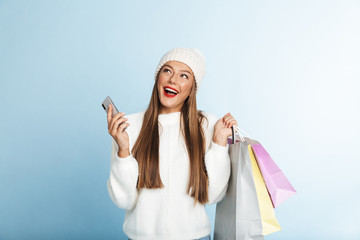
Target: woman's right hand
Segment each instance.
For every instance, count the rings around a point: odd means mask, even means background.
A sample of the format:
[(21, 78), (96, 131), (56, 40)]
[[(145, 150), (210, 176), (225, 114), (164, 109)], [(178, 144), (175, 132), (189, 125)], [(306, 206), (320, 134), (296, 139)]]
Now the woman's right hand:
[(117, 113), (113, 118), (112, 116), (113, 108), (112, 104), (110, 104), (108, 114), (107, 112), (108, 130), (109, 134), (114, 138), (119, 147), (118, 153), (119, 157), (125, 157), (129, 155), (129, 138), (128, 134), (125, 130), (130, 124), (126, 122), (129, 119), (122, 117), (126, 114), (121, 112)]

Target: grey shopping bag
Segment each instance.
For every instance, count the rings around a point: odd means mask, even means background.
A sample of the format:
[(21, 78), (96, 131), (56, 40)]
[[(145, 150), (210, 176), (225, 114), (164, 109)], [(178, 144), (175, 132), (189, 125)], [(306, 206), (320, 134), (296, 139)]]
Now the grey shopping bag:
[(262, 231), (262, 223), (255, 185), (252, 171), (251, 162), (248, 149), (248, 143), (251, 139), (246, 139), (246, 141), (233, 143), (229, 145), (229, 154), (231, 162), (231, 174), (228, 187), (227, 192), (223, 200), (218, 203), (216, 207), (215, 225), (214, 232), (214, 240), (263, 240), (264, 238)]

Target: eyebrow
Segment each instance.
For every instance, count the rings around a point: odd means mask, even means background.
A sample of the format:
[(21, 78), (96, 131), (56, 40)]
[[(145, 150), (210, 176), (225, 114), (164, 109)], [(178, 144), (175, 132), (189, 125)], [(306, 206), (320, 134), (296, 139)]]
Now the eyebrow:
[[(179, 70), (185, 72), (186, 72), (190, 74), (192, 76), (191, 72), (190, 72), (186, 70)], [(167, 64), (163, 65), (166, 66), (172, 69), (173, 69), (173, 67)]]

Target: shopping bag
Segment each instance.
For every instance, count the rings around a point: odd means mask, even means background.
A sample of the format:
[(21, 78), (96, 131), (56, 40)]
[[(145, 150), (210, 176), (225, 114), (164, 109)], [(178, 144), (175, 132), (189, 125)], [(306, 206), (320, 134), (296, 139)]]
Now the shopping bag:
[[(260, 211), (262, 221), (263, 233), (265, 235), (281, 230), (281, 228), (276, 218), (271, 199), (266, 186), (264, 179), (260, 170), (253, 151), (252, 148), (253, 145), (259, 144), (259, 142), (255, 140), (248, 138), (242, 136), (241, 131), (248, 135), (247, 133), (236, 126), (233, 126), (232, 131), (233, 129), (233, 136), (235, 132), (238, 133), (239, 137), (241, 141), (247, 142), (248, 146), (248, 149), (250, 157), (254, 180), (255, 185), (257, 194)], [(231, 140), (235, 140), (234, 135)], [(235, 142), (237, 141), (232, 141)]]
[(240, 135), (240, 140), (233, 137), (228, 139), (229, 147), (229, 153), (231, 164), (231, 174), (228, 187), (227, 192), (223, 200), (217, 204), (215, 220), (214, 237), (215, 240), (225, 239), (250, 240), (264, 239), (264, 235), (266, 235), (281, 230), (275, 215), (271, 200), (255, 158), (251, 145), (258, 142), (249, 138), (245, 138)]
[(236, 143), (229, 145), (229, 155), (231, 163), (231, 173), (226, 194), (222, 201), (217, 204), (216, 209), (214, 233), (214, 240), (264, 240), (262, 222), (258, 200), (254, 180), (249, 150), (247, 142), (236, 142)]
[(296, 191), (280, 169), (276, 164), (268, 153), (260, 143), (256, 141), (256, 143), (252, 145), (252, 149), (255, 155), (256, 160), (258, 164), (265, 182), (266, 186), (271, 198), (274, 209), (289, 198), (296, 193)]
[[(276, 218), (272, 203), (269, 195), (264, 181), (252, 150), (252, 145), (248, 144), (248, 149), (250, 156), (251, 163), (254, 180), (257, 195), (259, 206), (262, 223), (263, 232), (262, 230), (263, 235), (265, 235), (282, 230)], [(247, 139), (247, 143), (251, 143), (252, 141)]]

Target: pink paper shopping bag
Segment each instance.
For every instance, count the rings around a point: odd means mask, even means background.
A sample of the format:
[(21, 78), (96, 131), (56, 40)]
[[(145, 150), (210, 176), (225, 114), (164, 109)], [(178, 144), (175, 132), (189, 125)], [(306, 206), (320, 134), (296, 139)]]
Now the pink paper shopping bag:
[(258, 142), (252, 145), (252, 148), (254, 153), (260, 169), (268, 191), (272, 201), (273, 207), (275, 208), (279, 205), (285, 201), (294, 194), (296, 193), (296, 191), (285, 176), (281, 170), (276, 164), (268, 153), (261, 144)]

